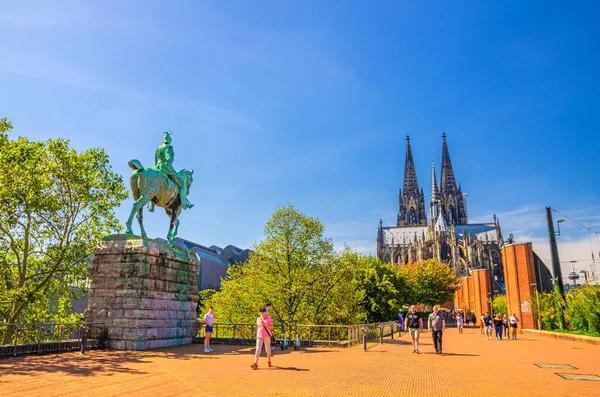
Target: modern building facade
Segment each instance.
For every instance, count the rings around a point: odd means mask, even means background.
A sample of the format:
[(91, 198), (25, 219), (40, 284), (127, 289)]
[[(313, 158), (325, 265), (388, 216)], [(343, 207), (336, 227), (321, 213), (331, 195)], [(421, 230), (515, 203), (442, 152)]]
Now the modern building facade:
[(221, 279), (226, 277), (228, 267), (236, 263), (242, 263), (248, 260), (249, 256), (253, 251), (249, 249), (241, 249), (233, 245), (229, 245), (224, 248), (216, 246), (207, 247), (178, 237), (176, 237), (173, 244), (180, 247), (186, 248), (195, 252), (200, 261), (198, 273), (198, 290), (213, 289), (219, 290), (221, 283)]

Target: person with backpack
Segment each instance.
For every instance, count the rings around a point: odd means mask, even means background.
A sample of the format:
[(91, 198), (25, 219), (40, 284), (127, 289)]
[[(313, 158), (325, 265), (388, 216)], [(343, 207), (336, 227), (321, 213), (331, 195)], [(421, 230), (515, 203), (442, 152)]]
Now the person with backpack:
[(263, 345), (265, 346), (268, 362), (268, 367), (272, 367), (271, 360), (271, 354), (272, 354), (270, 349), (273, 326), (271, 318), (267, 316), (267, 310), (264, 308), (260, 308), (260, 317), (257, 318), (257, 337), (255, 357), (254, 363), (251, 366), (252, 369), (258, 369), (258, 361), (260, 357)]

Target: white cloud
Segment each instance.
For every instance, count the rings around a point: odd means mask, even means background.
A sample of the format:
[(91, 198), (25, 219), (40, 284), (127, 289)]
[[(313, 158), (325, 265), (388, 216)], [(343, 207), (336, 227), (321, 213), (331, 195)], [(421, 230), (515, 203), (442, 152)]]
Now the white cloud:
[(76, 88), (114, 96), (124, 99), (147, 104), (167, 111), (192, 115), (201, 119), (236, 125), (252, 129), (258, 128), (259, 124), (255, 121), (238, 114), (233, 110), (216, 107), (196, 100), (171, 98), (143, 92), (129, 87), (116, 85), (90, 72), (78, 69), (53, 58), (41, 54), (13, 51), (9, 47), (0, 48), (3, 53), (3, 60), (0, 64), (0, 72), (18, 75), (33, 79), (70, 86)]

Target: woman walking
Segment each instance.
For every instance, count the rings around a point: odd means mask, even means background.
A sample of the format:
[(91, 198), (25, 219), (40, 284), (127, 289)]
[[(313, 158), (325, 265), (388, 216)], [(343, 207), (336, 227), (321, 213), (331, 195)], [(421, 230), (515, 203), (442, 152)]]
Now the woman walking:
[(496, 340), (502, 340), (503, 338), (503, 332), (502, 319), (500, 315), (501, 314), (496, 314), (493, 321), (495, 329), (495, 336)]
[(252, 369), (258, 369), (258, 361), (260, 357), (263, 345), (265, 346), (268, 362), (268, 367), (271, 367), (271, 352), (270, 348), (273, 326), (271, 318), (267, 314), (267, 310), (264, 308), (260, 308), (260, 317), (257, 318), (257, 336), (255, 358), (254, 362), (251, 366)]
[(511, 334), (512, 340), (516, 340), (517, 338), (517, 327), (519, 319), (518, 318), (514, 312), (513, 315), (509, 318), (509, 322), (511, 330)]
[(502, 320), (503, 322), (504, 337), (507, 339), (509, 338), (509, 328), (508, 319), (505, 313)]
[(462, 334), (463, 332), (463, 318), (461, 313), (459, 312), (456, 319), (457, 320), (457, 324), (459, 332), (459, 334)]

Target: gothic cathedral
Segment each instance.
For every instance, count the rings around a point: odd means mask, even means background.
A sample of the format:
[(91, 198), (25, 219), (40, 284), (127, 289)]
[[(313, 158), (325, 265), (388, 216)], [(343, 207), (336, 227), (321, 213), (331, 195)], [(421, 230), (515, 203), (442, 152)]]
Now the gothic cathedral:
[(498, 219), (494, 216), (493, 223), (468, 224), (467, 197), (455, 178), (445, 133), (442, 136), (442, 157), (439, 189), (433, 163), (432, 166), (432, 187), (428, 222), (425, 207), (425, 199), (423, 189), (419, 187), (409, 136), (406, 137), (406, 149), (403, 188), (399, 193), (399, 209), (396, 227), (384, 227), (380, 219), (377, 237), (377, 255), (381, 260), (399, 265), (433, 258), (446, 263), (453, 268), (459, 277), (467, 276), (475, 269), (488, 269), (494, 277), (496, 288), (504, 290), (502, 263), (500, 249), (504, 244)]

